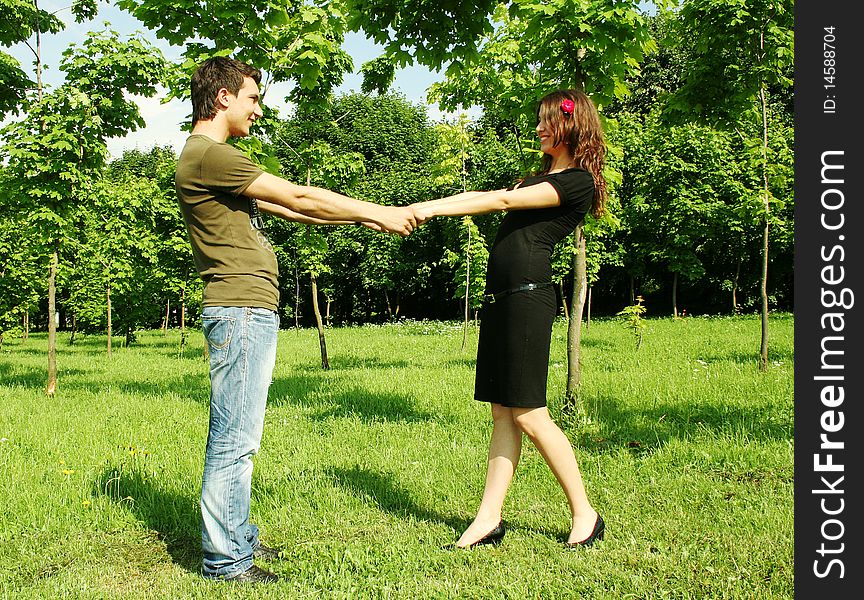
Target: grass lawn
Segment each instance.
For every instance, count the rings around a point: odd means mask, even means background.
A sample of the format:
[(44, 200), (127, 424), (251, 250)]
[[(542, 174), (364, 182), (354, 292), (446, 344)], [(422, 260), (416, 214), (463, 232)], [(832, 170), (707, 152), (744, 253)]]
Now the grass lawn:
[(255, 460), (252, 514), (266, 543), (288, 547), (289, 560), (261, 563), (283, 577), (277, 584), (250, 588), (206, 581), (200, 577), (199, 490), (208, 414), (208, 378), (201, 333), (194, 332), (183, 355), (178, 354), (179, 332), (143, 332), (137, 345), (106, 354), (104, 337), (88, 336), (71, 345), (60, 335), (58, 396), (44, 396), (46, 349), (44, 333), (25, 341), (7, 338), (0, 352), (0, 598), (589, 598), (791, 598), (793, 594), (793, 318), (786, 314), (771, 316), (769, 371), (758, 372), (759, 317), (649, 319), (641, 349), (619, 321), (595, 320), (583, 334), (583, 406), (573, 415), (562, 414), (561, 398), (566, 374), (565, 322), (556, 323), (549, 376), (549, 411), (573, 441), (591, 501), (607, 520), (606, 539), (589, 550), (565, 552), (560, 545), (569, 530), (569, 513), (563, 493), (539, 454), (528, 441), (504, 510), (508, 533), (501, 547), (461, 551), (443, 549), (469, 524), (482, 492), (490, 422), (488, 405), (471, 400), (477, 332), (472, 326), (464, 352), (460, 323), (417, 322), (327, 330), (332, 370), (321, 371), (316, 330), (282, 330), (261, 451)]

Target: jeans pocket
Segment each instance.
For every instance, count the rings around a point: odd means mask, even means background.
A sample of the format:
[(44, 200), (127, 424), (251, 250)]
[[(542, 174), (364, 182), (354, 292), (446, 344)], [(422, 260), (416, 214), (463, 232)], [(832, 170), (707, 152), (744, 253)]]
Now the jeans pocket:
[(204, 335), (207, 341), (210, 358), (211, 367), (221, 364), (227, 359), (231, 340), (236, 319), (234, 317), (216, 316), (205, 316), (202, 317), (202, 326)]

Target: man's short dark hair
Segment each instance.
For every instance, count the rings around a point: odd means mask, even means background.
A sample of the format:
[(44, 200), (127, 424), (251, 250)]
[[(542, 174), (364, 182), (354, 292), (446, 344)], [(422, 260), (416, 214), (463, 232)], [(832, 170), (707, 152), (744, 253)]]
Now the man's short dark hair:
[(242, 86), (245, 77), (250, 77), (259, 85), (261, 80), (261, 73), (258, 69), (236, 60), (225, 57), (218, 56), (207, 59), (199, 65), (191, 79), (191, 97), (193, 109), (192, 118), (193, 125), (200, 120), (209, 120), (217, 114), (216, 101), (216, 96), (219, 89), (224, 88), (230, 93), (236, 95)]

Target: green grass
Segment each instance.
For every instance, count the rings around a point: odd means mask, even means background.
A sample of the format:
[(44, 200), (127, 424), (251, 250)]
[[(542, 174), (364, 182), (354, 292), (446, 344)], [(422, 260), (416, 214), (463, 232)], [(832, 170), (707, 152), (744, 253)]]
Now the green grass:
[(262, 443), (253, 478), (253, 517), (268, 544), (288, 546), (290, 560), (265, 564), (284, 578), (276, 585), (247, 589), (201, 579), (197, 505), (207, 421), (208, 382), (200, 332), (193, 334), (184, 355), (178, 355), (179, 333), (143, 332), (136, 346), (105, 355), (103, 337), (86, 337), (70, 347), (61, 335), (58, 396), (45, 398), (45, 335), (7, 341), (0, 352), (0, 597), (29, 598), (791, 598), (793, 590), (793, 321), (790, 314), (772, 316), (768, 373), (757, 372), (759, 321), (754, 317), (649, 320), (641, 349), (618, 321), (594, 321), (583, 335), (583, 410), (563, 416), (560, 402), (566, 374), (564, 323), (555, 324), (549, 386), (550, 411), (574, 443), (591, 500), (607, 519), (607, 539), (589, 551), (565, 552), (560, 548), (570, 521), (564, 496), (538, 452), (528, 441), (504, 511), (508, 532), (502, 547), (462, 551), (444, 550), (471, 520), (481, 495), (490, 425), (487, 405), (471, 400), (476, 332), (472, 327), (464, 353), (460, 324), (420, 322), (328, 330), (332, 371), (321, 371), (315, 330), (282, 330)]

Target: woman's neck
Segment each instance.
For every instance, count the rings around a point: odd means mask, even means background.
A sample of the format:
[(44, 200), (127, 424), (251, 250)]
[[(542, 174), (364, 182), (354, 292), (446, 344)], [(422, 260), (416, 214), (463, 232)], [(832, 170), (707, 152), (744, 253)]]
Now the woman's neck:
[(549, 173), (559, 172), (576, 166), (571, 156), (564, 154), (560, 154), (553, 157), (549, 169)]
[(553, 148), (547, 154), (551, 160), (548, 171), (548, 173), (560, 172), (566, 169), (575, 167), (574, 157), (569, 145), (564, 142)]

